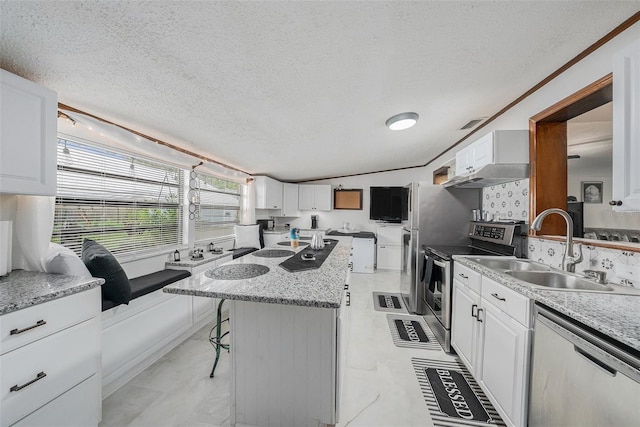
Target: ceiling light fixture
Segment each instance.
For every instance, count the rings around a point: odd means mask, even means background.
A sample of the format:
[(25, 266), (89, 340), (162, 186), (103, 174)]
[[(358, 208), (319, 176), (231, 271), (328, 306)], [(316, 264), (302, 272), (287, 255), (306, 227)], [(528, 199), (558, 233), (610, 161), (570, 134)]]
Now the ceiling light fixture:
[(419, 117), (417, 113), (413, 112), (406, 112), (395, 115), (391, 117), (386, 121), (386, 125), (389, 129), (394, 130), (402, 130), (407, 129), (415, 125)]

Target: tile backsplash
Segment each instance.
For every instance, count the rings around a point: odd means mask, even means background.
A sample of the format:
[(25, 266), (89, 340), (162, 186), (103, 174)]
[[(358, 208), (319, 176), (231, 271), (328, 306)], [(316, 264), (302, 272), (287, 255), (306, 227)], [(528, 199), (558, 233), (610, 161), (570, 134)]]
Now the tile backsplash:
[[(634, 281), (618, 277), (617, 272), (621, 266), (628, 265), (640, 267), (640, 253), (586, 245), (582, 245), (583, 261), (576, 265), (576, 272), (579, 273), (589, 269), (594, 270), (607, 271), (607, 280), (612, 283), (639, 288), (640, 288), (640, 281)], [(561, 268), (562, 257), (566, 244), (562, 242), (529, 237), (528, 240), (528, 252), (527, 257), (534, 261), (540, 262), (555, 268)]]
[(529, 209), (529, 179), (524, 179), (518, 181), (486, 187), (482, 189), (482, 210), (487, 211), (492, 214), (495, 220), (522, 220), (528, 223)]

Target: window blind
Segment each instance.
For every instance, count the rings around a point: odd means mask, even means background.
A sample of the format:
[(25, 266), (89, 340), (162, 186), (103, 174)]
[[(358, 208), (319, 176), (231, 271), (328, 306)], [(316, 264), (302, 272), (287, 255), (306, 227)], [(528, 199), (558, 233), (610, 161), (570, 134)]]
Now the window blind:
[(183, 243), (182, 231), (183, 199), (183, 176), (179, 168), (134, 155), (113, 151), (72, 140), (58, 139), (58, 149), (57, 192), (52, 241), (64, 245), (80, 255), (83, 238), (90, 238), (102, 244), (114, 254), (127, 254), (174, 247)]
[(199, 205), (196, 206), (195, 219), (195, 241), (201, 241), (205, 240), (216, 239), (227, 236), (233, 236), (234, 232), (233, 226), (239, 222), (241, 184), (226, 180), (202, 173), (195, 173), (196, 187), (199, 188)]

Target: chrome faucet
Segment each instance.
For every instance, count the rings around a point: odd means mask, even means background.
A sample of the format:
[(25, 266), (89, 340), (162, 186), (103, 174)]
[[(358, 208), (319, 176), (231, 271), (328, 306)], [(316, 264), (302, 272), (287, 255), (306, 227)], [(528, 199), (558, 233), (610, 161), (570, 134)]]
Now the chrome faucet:
[(606, 278), (607, 272), (605, 271), (593, 270), (587, 269), (589, 270), (584, 270), (583, 273), (586, 277), (592, 278), (599, 284), (606, 284), (607, 282)]
[(570, 272), (575, 272), (575, 265), (582, 261), (582, 247), (579, 243), (575, 245), (578, 251), (577, 257), (574, 252), (573, 233), (573, 221), (567, 212), (561, 209), (555, 208), (550, 208), (537, 215), (530, 227), (533, 230), (537, 231), (541, 229), (542, 223), (545, 217), (553, 213), (561, 215), (565, 220), (567, 228), (566, 229), (566, 244), (565, 253), (563, 254), (562, 265), (563, 270)]

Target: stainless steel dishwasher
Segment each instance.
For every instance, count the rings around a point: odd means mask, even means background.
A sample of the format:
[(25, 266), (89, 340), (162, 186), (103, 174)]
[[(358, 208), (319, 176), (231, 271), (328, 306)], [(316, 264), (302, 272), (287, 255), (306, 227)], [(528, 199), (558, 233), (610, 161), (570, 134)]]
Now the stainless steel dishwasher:
[(640, 419), (640, 358), (630, 349), (625, 349), (595, 335), (583, 326), (537, 304), (534, 334), (529, 413), (529, 426), (617, 426), (637, 426)]

